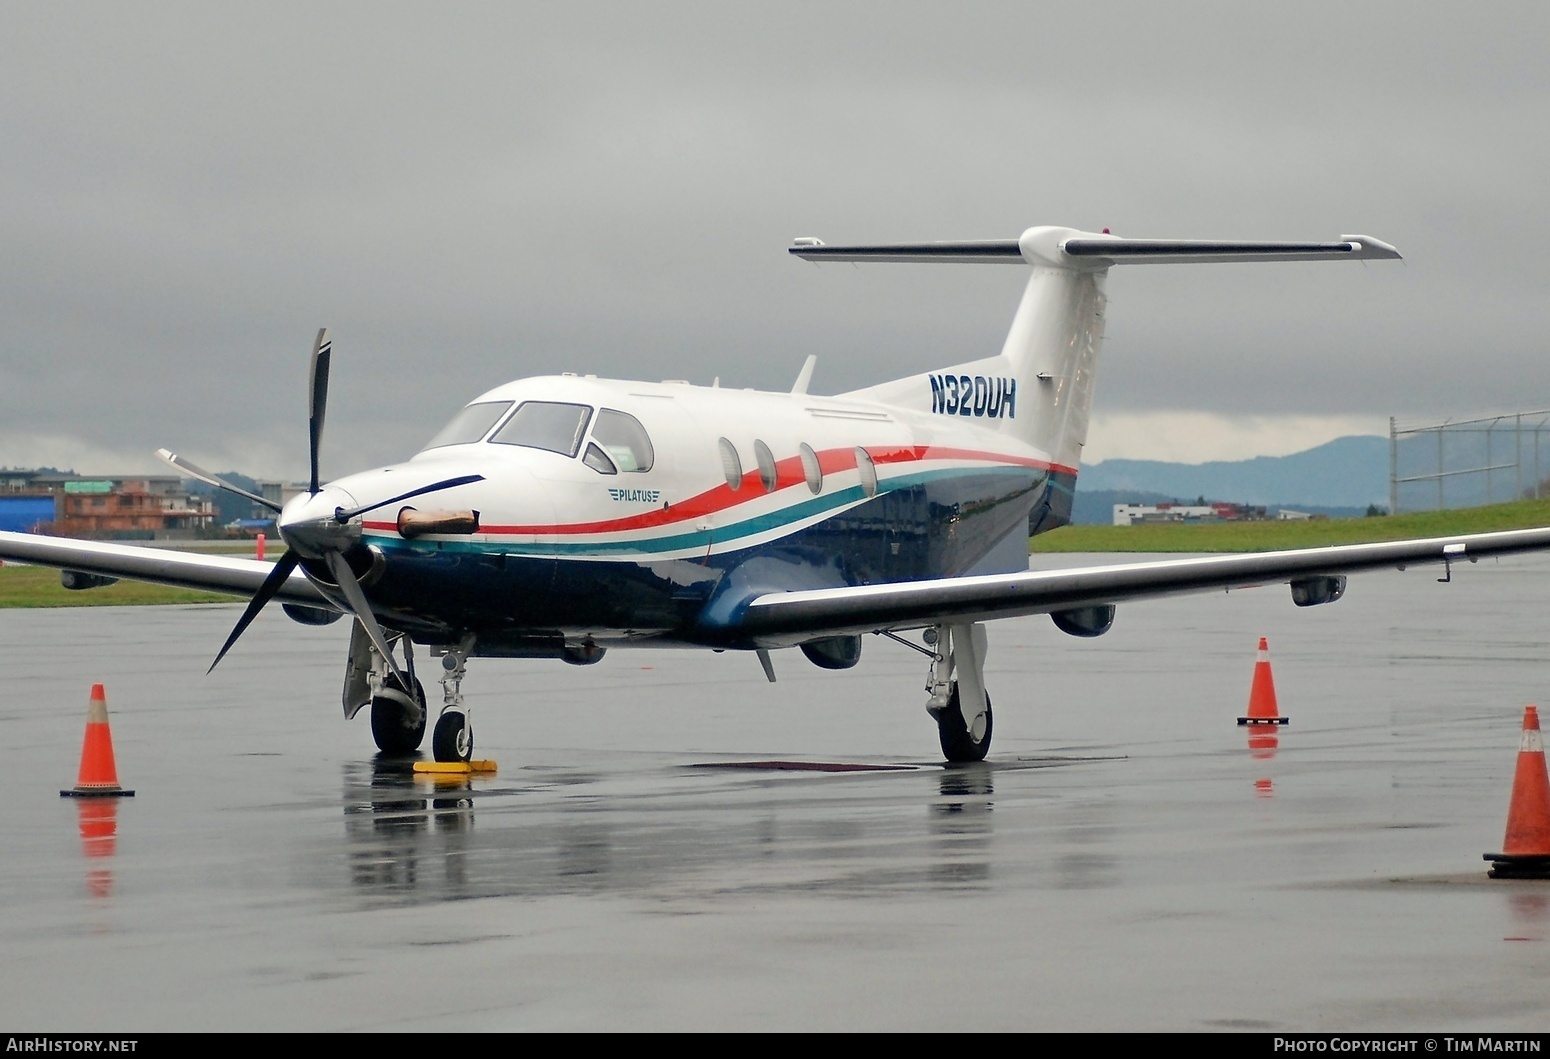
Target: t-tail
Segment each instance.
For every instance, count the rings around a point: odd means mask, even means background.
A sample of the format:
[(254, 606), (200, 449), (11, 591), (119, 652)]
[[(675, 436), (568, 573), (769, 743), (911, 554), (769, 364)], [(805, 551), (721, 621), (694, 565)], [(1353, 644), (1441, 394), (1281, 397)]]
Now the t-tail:
[(1346, 235), (1333, 242), (1259, 242), (1133, 239), (1060, 227), (1031, 227), (1017, 239), (884, 245), (831, 246), (814, 239), (798, 239), (788, 252), (805, 260), (987, 263), (1031, 266), (1032, 272), (1000, 354), (869, 387), (845, 395), (946, 416), (965, 417), (987, 428), (1013, 436), (1049, 454), (1057, 477), (1073, 485), (1086, 438), (1105, 317), (1107, 272), (1113, 264), (1270, 261), (1399, 259), (1400, 253), (1388, 244), (1364, 235)]

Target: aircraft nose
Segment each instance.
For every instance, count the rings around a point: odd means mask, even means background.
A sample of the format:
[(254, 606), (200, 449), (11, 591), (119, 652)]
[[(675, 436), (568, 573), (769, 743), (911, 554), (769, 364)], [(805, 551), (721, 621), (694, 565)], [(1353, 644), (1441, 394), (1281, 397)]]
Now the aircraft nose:
[(337, 521), (336, 512), (355, 508), (359, 505), (351, 494), (335, 486), (329, 486), (312, 495), (300, 494), (287, 503), (277, 519), (277, 528), (289, 547), (295, 548), (301, 555), (310, 558), (321, 558), (325, 552), (346, 550), (360, 539), (361, 527), (358, 520)]

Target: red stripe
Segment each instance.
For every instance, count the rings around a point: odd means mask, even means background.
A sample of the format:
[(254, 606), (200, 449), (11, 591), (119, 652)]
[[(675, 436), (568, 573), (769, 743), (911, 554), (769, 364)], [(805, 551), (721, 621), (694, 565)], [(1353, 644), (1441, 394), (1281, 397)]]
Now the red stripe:
[[(770, 494), (763, 492), (759, 470), (745, 471), (738, 491), (723, 483), (669, 508), (656, 509), (622, 518), (561, 525), (483, 525), (479, 532), (502, 535), (573, 534), (605, 533), (654, 528), (687, 521), (717, 513)], [(960, 448), (932, 446), (862, 446), (876, 463), (894, 465), (930, 460), (972, 460), (1076, 474), (1076, 469), (1026, 457)], [(854, 469), (857, 465), (854, 447), (817, 452), (821, 471), (826, 475)], [(807, 484), (799, 455), (777, 461), (777, 491)], [(364, 528), (379, 531), (396, 531), (396, 522), (368, 522), (363, 523)]]

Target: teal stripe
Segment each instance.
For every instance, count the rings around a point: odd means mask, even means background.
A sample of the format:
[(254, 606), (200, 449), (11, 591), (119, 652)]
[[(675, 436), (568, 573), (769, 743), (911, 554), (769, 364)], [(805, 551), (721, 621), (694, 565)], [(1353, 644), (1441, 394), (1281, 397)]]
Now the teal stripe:
[[(705, 531), (695, 530), (652, 539), (566, 543), (525, 543), (449, 541), (416, 543), (393, 537), (371, 537), (372, 542), (382, 547), (402, 550), (517, 555), (529, 557), (589, 556), (656, 554), (678, 550), (700, 549), (760, 534), (865, 500), (861, 487), (857, 485), (829, 494), (820, 496), (765, 514)], [(877, 496), (957, 475), (1022, 474), (1021, 469), (991, 468), (924, 471), (887, 480)]]

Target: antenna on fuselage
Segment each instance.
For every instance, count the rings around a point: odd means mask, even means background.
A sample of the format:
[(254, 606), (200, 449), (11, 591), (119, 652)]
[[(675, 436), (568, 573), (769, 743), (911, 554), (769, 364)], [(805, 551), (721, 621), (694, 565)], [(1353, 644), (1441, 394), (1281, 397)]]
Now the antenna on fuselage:
[(803, 395), (808, 392), (808, 388), (817, 360), (816, 355), (809, 354), (791, 390), (792, 395)]

